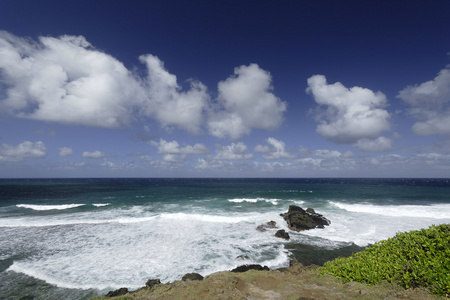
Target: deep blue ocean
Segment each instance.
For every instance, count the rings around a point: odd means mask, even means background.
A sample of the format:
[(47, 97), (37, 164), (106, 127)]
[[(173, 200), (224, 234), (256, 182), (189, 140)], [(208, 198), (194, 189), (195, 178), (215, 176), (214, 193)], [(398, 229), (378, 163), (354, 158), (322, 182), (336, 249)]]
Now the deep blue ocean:
[[(450, 223), (450, 179), (0, 179), (0, 299), (86, 299), (122, 287), (138, 289), (150, 278), (159, 278), (163, 282), (178, 280), (186, 273), (195, 272), (205, 275), (218, 271), (231, 269), (241, 264), (256, 263), (272, 268), (285, 267), (293, 257), (305, 264), (320, 264), (339, 255), (346, 256), (370, 244), (390, 237), (400, 232), (425, 228), (433, 224)], [(330, 220), (332, 224), (326, 228), (300, 232), (290, 231), (280, 215), (288, 210), (290, 204), (306, 208), (310, 207)], [(287, 241), (275, 237), (276, 228), (263, 232), (257, 231), (256, 227), (271, 220), (276, 221), (279, 228), (289, 231), (291, 240)]]

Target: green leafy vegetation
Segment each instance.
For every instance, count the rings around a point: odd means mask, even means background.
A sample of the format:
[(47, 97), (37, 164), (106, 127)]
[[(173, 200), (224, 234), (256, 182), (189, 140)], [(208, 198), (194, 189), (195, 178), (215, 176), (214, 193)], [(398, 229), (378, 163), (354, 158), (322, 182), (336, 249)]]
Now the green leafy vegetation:
[(320, 269), (319, 274), (329, 274), (342, 279), (346, 282), (353, 281), (371, 284), (375, 284), (385, 280), (396, 283), (408, 289), (411, 288), (424, 287), (429, 289), (431, 293), (446, 296), (450, 296), (450, 224), (432, 225), (427, 229), (395, 234), (396, 236), (379, 242), (369, 247), (364, 251), (356, 253), (347, 258), (340, 258), (327, 262)]

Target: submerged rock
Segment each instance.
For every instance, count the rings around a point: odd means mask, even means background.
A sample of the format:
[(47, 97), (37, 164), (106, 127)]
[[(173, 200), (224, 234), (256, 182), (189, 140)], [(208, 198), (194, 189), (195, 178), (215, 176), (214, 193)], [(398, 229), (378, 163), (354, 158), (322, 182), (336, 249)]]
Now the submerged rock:
[(282, 238), (288, 240), (290, 239), (289, 233), (288, 233), (283, 229), (279, 230), (275, 233), (276, 238), (277, 237)]
[(320, 214), (317, 214), (312, 208), (308, 208), (306, 211), (300, 207), (295, 205), (290, 205), (288, 212), (280, 215), (286, 220), (288, 225), (289, 229), (296, 231), (300, 231), (312, 229), (317, 228), (324, 228), (324, 226), (328, 226), (331, 222)]
[(251, 270), (255, 270), (262, 271), (264, 270), (269, 271), (269, 269), (267, 266), (263, 266), (256, 264), (252, 264), (250, 265), (243, 265), (239, 266), (234, 269), (231, 270), (231, 272), (239, 273), (244, 272)]
[(194, 280), (198, 280), (200, 281), (204, 279), (205, 278), (201, 275), (197, 273), (188, 273), (186, 274), (182, 277), (182, 281)]
[(276, 222), (274, 221), (270, 221), (266, 223), (261, 225), (257, 226), (257, 230), (262, 232), (267, 230), (269, 228), (278, 228)]
[(247, 255), (240, 255), (235, 258), (238, 260), (250, 260), (250, 257)]
[(127, 288), (122, 288), (112, 291), (108, 292), (106, 295), (106, 297), (112, 297), (121, 296), (127, 294), (129, 292)]

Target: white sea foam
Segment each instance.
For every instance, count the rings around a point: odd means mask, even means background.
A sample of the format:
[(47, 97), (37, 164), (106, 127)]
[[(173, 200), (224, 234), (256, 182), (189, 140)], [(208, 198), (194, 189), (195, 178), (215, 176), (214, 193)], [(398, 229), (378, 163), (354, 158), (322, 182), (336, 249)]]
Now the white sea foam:
[[(288, 230), (291, 236), (291, 241), (333, 249), (352, 242), (362, 246), (393, 236), (396, 232), (420, 229), (436, 223), (450, 222), (450, 216), (442, 215), (438, 218), (433, 213), (437, 208), (448, 211), (446, 204), (414, 207), (421, 210), (425, 217), (418, 218), (416, 214), (394, 215), (394, 211), (412, 207), (398, 206), (386, 207), (393, 212), (385, 213), (386, 206), (332, 202), (322, 205), (318, 211), (332, 222), (326, 228), (300, 232), (289, 231), (286, 223), (279, 214), (287, 209), (284, 204), (292, 202), (300, 204), (301, 200), (283, 201), (283, 208), (263, 207), (250, 211), (237, 211), (204, 207), (190, 204), (165, 204), (161, 207), (138, 205), (126, 208), (99, 209), (62, 215), (40, 216), (28, 216), (0, 219), (0, 226), (12, 227), (7, 230), (17, 236), (17, 240), (6, 239), (0, 243), (14, 243), (11, 250), (26, 248), (32, 239), (39, 254), (15, 262), (8, 270), (23, 273), (46, 281), (59, 287), (80, 288), (114, 289), (124, 286), (133, 289), (143, 286), (148, 278), (159, 278), (164, 282), (178, 280), (186, 273), (195, 272), (205, 275), (222, 270), (228, 270), (244, 263), (236, 258), (243, 254), (250, 258), (248, 262), (266, 265), (272, 268), (287, 266), (289, 257), (283, 246), (284, 241), (273, 236), (277, 228), (259, 232), (256, 227), (271, 220), (277, 221), (278, 228)], [(245, 198), (238, 198), (237, 203), (243, 203)], [(375, 208), (376, 213), (367, 208)]]
[(74, 208), (86, 205), (84, 204), (72, 204), (52, 205), (38, 205), (22, 204), (18, 204), (15, 206), (22, 208), (26, 208), (38, 211), (55, 210), (62, 210)]
[(246, 202), (250, 203), (265, 202), (272, 203), (273, 205), (277, 205), (280, 199), (276, 199), (258, 198), (237, 198), (233, 199), (229, 199), (228, 201), (234, 203), (239, 203)]
[(98, 207), (102, 207), (112, 205), (109, 203), (100, 203), (98, 204), (92, 204), (93, 206)]
[(347, 211), (352, 212), (375, 214), (386, 216), (399, 217), (433, 218), (438, 219), (446, 219), (450, 218), (450, 204), (434, 204), (425, 206), (423, 205), (375, 205), (367, 203), (368, 204), (350, 204), (338, 202), (334, 202), (330, 201), (331, 204), (339, 208)]
[(393, 236), (397, 233), (425, 228), (435, 224), (446, 223), (450, 223), (450, 204), (439, 204), (426, 206), (412, 205), (401, 205), (397, 206), (391, 205), (386, 206), (369, 204), (350, 204), (330, 201), (330, 207), (322, 209), (320, 213), (330, 220), (331, 224), (323, 229), (317, 229), (301, 232), (305, 235), (319, 237), (329, 240), (339, 242), (352, 242), (363, 247)]
[(62, 227), (54, 227), (47, 235), (45, 228), (40, 229), (42, 238), (40, 242), (41, 252), (46, 254), (15, 262), (8, 270), (23, 273), (44, 280), (49, 283), (68, 288), (81, 288), (114, 289), (124, 286), (133, 289), (143, 286), (148, 278), (159, 278), (164, 282), (178, 280), (186, 273), (195, 272), (206, 275), (217, 271), (231, 269), (241, 264), (236, 258), (240, 255), (250, 256), (250, 262), (266, 265), (272, 268), (286, 266), (288, 262), (288, 255), (279, 239), (271, 231), (259, 232), (255, 230), (256, 226), (274, 218), (280, 224), (281, 217), (266, 213), (255, 213), (251, 214), (231, 213), (224, 215), (204, 215), (192, 213), (166, 213), (148, 218), (148, 222), (130, 223), (107, 223), (96, 226), (80, 226), (73, 230), (66, 230)]

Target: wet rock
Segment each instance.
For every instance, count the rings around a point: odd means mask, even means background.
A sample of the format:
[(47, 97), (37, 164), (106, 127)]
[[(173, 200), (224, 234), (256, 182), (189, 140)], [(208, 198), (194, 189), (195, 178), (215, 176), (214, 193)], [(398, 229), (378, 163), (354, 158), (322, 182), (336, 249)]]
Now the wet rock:
[(259, 225), (256, 227), (256, 231), (257, 230), (261, 232), (263, 232), (267, 230), (264, 226), (265, 225)]
[(113, 297), (120, 296), (124, 295), (128, 293), (128, 289), (126, 288), (122, 288), (112, 291), (108, 292), (105, 296), (108, 297)]
[(277, 237), (282, 238), (288, 240), (290, 239), (289, 233), (288, 233), (283, 229), (279, 230), (275, 233), (276, 238)]
[(262, 232), (265, 231), (270, 228), (278, 228), (276, 222), (274, 221), (270, 221), (266, 223), (261, 225), (257, 226), (257, 230)]
[(196, 280), (200, 281), (204, 279), (205, 278), (201, 275), (197, 273), (189, 273), (185, 274), (182, 278), (182, 281), (186, 281), (190, 280), (194, 281)]
[(231, 272), (239, 273), (244, 272), (251, 270), (256, 270), (261, 271), (265, 270), (267, 271), (270, 269), (266, 266), (262, 266), (257, 264), (252, 264), (250, 265), (243, 265), (239, 266), (234, 269), (231, 270)]
[(312, 229), (317, 228), (324, 228), (324, 226), (328, 226), (331, 222), (320, 214), (316, 213), (313, 208), (308, 208), (306, 211), (300, 207), (295, 205), (290, 205), (288, 212), (280, 215), (286, 220), (288, 225), (289, 229), (296, 231), (300, 231)]
[(150, 289), (159, 284), (161, 284), (160, 279), (150, 279), (146, 282), (146, 286), (149, 290)]

